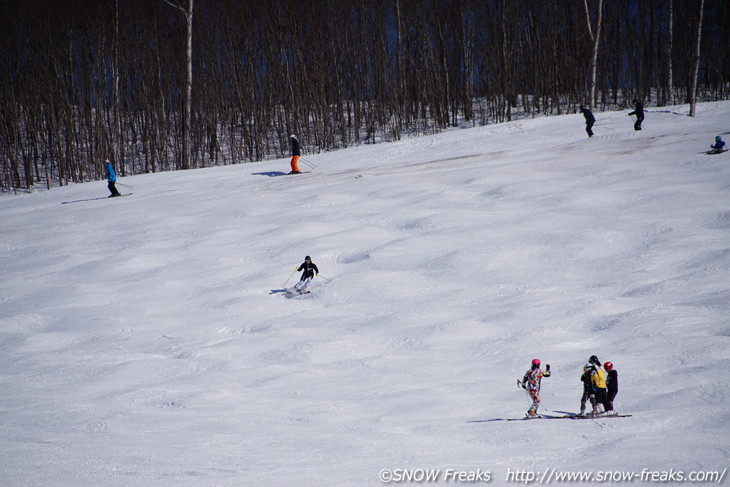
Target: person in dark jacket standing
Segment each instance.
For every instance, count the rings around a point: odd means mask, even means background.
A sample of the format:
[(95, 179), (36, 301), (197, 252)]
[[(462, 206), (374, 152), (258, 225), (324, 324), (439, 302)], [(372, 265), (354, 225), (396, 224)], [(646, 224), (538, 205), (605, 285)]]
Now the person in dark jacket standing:
[(292, 158), (290, 164), (291, 168), (291, 172), (288, 174), (299, 174), (300, 172), (298, 164), (298, 161), (301, 155), (300, 149), (300, 145), (296, 135), (291, 135), (290, 137)]
[(591, 364), (587, 364), (584, 366), (583, 373), (580, 378), (580, 379), (583, 384), (583, 393), (581, 399), (579, 416), (585, 416), (586, 402), (590, 402), (594, 415), (597, 410), (597, 406), (595, 397), (595, 393), (592, 382), (592, 374), (595, 373), (595, 367)]
[(108, 188), (111, 193), (109, 197), (121, 196), (121, 195), (116, 188), (116, 185), (115, 185), (117, 177), (111, 162), (107, 159), (105, 162), (105, 174), (108, 181)]
[(606, 411), (610, 412), (614, 411), (613, 402), (618, 392), (618, 376), (617, 372), (614, 368), (612, 362), (604, 362), (604, 368), (607, 373), (607, 392)]
[(306, 256), (304, 262), (300, 266), (295, 269), (298, 271), (303, 271), (302, 275), (299, 281), (294, 287), (297, 292), (305, 292), (307, 287), (314, 277), (314, 276), (319, 274), (318, 267), (311, 260), (311, 256)]
[(631, 116), (636, 115), (636, 121), (634, 125), (634, 129), (638, 131), (642, 129), (641, 125), (644, 119), (644, 108), (642, 103), (636, 98), (633, 102), (635, 110), (627, 115)]
[(581, 105), (579, 108), (581, 112), (585, 118), (586, 122), (586, 130), (588, 137), (592, 137), (594, 134), (592, 130), (592, 126), (593, 126), (595, 122), (595, 118), (591, 111), (585, 106)]

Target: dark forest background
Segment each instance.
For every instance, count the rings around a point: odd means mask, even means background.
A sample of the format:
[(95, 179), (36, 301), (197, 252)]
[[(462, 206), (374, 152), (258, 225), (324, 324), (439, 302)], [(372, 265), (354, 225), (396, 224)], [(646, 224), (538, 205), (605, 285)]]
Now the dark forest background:
[[(101, 162), (108, 157), (121, 175), (246, 162), (288, 156), (288, 134), (298, 134), (305, 154), (383, 140), (397, 140), (404, 134), (433, 133), (451, 126), (474, 126), (541, 114), (574, 113), (580, 103), (599, 111), (626, 108), (635, 97), (654, 107), (690, 101), (698, 28), (702, 25), (696, 96), (701, 100), (727, 99), (730, 88), (730, 13), (725, 0), (278, 0), (267, 1), (195, 0), (192, 19), (192, 84), (189, 125), (186, 121), (187, 35), (190, 0), (4, 0), (0, 5), (0, 190), (86, 181), (103, 177)], [(594, 100), (589, 98), (595, 37), (599, 35)]]

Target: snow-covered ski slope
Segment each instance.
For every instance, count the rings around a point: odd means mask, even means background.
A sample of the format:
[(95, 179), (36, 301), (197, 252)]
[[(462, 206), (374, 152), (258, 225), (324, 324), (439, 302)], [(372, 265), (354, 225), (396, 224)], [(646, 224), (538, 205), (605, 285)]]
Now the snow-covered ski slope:
[[(688, 118), (686, 106), (648, 109), (643, 131), (635, 132), (627, 111), (596, 114), (595, 138), (587, 139), (581, 114), (538, 118), (303, 157), (318, 166), (312, 173), (280, 178), (271, 175), (289, 171), (287, 160), (121, 178), (120, 183), (134, 186), (132, 197), (108, 199), (105, 181), (0, 198), (0, 485), (5, 486), (376, 486), (398, 469), (439, 469), (442, 483), (446, 470), (490, 472), (493, 485), (506, 485), (516, 470), (573, 472), (722, 471), (730, 458), (730, 410), (730, 154), (704, 156), (715, 135), (730, 132), (730, 102), (700, 104), (697, 118)], [(621, 382), (616, 409), (633, 417), (606, 420), (493, 422), (489, 419), (523, 416), (528, 406), (526, 394), (515, 386), (535, 357), (551, 365), (553, 376), (543, 380), (543, 412), (554, 415), (579, 411), (581, 367), (592, 353), (615, 364)], [(287, 297), (283, 284), (308, 254), (321, 273), (305, 296)]]

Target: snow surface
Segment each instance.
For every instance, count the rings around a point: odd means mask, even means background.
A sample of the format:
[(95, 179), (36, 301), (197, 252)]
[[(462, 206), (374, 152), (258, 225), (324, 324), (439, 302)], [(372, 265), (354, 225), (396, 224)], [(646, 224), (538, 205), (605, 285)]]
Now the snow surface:
[[(649, 109), (643, 131), (635, 132), (627, 112), (598, 113), (594, 139), (587, 139), (581, 114), (532, 119), (305, 156), (316, 168), (306, 175), (271, 177), (289, 170), (287, 160), (121, 178), (120, 183), (134, 186), (132, 196), (110, 199), (103, 181), (0, 199), (0, 485), (13, 486), (378, 486), (382, 469), (430, 469), (491, 472), (492, 485), (508, 485), (512, 471), (666, 471), (723, 470), (730, 459), (728, 376), (730, 358), (730, 155), (704, 155), (716, 134), (728, 133), (730, 102), (700, 104), (697, 118), (686, 117), (687, 106)], [(581, 367), (592, 353), (615, 364), (621, 382), (616, 408), (633, 417), (575, 421), (491, 421), (524, 416), (528, 398), (516, 385), (534, 357), (552, 365), (553, 377), (543, 380), (543, 413), (578, 411)], [(296, 282), (299, 274), (287, 279), (308, 253), (320, 269), (308, 295), (293, 297), (282, 291)]]

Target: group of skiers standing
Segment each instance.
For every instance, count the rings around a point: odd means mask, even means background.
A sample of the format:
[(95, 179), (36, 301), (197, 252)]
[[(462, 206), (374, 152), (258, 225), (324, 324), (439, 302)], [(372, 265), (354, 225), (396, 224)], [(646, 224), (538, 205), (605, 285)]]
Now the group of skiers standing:
[[(583, 393), (580, 405), (580, 416), (586, 416), (586, 403), (590, 402), (593, 410), (588, 415), (612, 414), (614, 410), (613, 402), (618, 392), (618, 374), (611, 362), (606, 362), (601, 369), (601, 364), (596, 355), (592, 355), (584, 367), (580, 379), (583, 384)], [(546, 363), (545, 370), (541, 370), (541, 361), (533, 358), (530, 370), (526, 372), (521, 383), (523, 388), (527, 391), (532, 403), (526, 414), (527, 417), (539, 417), (537, 411), (540, 404), (540, 389), (542, 377), (551, 377), (550, 365)]]
[(583, 384), (583, 393), (580, 406), (580, 415), (585, 415), (586, 406), (586, 402), (590, 401), (592, 408), (591, 415), (596, 415), (604, 412), (609, 414), (614, 411), (613, 402), (618, 392), (618, 373), (614, 368), (612, 362), (605, 362), (602, 369), (601, 364), (596, 355), (592, 355), (583, 369), (583, 373), (580, 379)]

